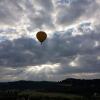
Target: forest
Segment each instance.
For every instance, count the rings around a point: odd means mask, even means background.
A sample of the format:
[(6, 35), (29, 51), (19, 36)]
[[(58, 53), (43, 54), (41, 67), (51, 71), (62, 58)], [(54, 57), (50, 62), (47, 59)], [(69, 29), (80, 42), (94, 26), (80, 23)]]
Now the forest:
[(24, 80), (13, 82), (1, 82), (0, 85), (0, 100), (100, 100), (100, 81), (99, 79), (87, 80), (76, 79), (70, 78), (71, 79), (66, 79), (62, 81), (56, 82), (40, 81), (41, 82), (37, 81), (22, 81)]

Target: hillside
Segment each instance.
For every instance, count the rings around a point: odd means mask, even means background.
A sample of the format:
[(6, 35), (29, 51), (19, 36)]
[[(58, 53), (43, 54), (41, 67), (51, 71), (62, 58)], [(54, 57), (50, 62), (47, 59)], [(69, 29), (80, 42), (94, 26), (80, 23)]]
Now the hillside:
[(66, 94), (66, 92), (70, 93), (68, 92), (75, 93), (87, 93), (85, 92), (89, 93), (93, 93), (98, 92), (96, 93), (100, 92), (100, 81), (99, 79), (89, 80), (72, 79), (71, 79), (67, 79), (59, 82), (54, 82), (40, 81), (42, 82), (34, 81), (24, 81), (8, 82), (4, 82), (0, 83), (0, 90), (9, 90), (7, 89), (12, 90), (12, 89), (21, 90), (32, 90), (39, 91), (54, 92), (65, 92)]
[[(48, 100), (46, 99), (49, 98), (49, 100), (57, 100), (55, 99), (60, 100), (100, 100), (100, 79), (88, 80), (72, 79), (68, 79), (58, 82), (54, 82), (40, 81), (42, 82), (36, 81), (24, 81), (8, 82), (1, 82), (0, 85), (0, 100), (23, 100), (24, 97), (24, 100), (31, 100), (35, 99), (36, 100), (42, 100), (41, 98), (43, 98), (43, 100)], [(28, 99), (29, 98), (31, 99)]]

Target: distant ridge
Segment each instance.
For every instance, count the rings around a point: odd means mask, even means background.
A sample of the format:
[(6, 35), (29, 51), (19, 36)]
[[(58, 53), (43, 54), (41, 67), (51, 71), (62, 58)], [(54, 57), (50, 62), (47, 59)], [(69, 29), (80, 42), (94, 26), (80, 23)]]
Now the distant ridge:
[(0, 91), (5, 90), (22, 90), (20, 91), (25, 90), (29, 90), (43, 92), (54, 92), (69, 93), (79, 94), (88, 93), (86, 94), (90, 93), (91, 94), (96, 93), (100, 93), (100, 79), (92, 79), (88, 80), (84, 79), (80, 79), (68, 78), (70, 79), (66, 79), (59, 82), (55, 82), (43, 81), (27, 81), (23, 80), (12, 82), (0, 82)]

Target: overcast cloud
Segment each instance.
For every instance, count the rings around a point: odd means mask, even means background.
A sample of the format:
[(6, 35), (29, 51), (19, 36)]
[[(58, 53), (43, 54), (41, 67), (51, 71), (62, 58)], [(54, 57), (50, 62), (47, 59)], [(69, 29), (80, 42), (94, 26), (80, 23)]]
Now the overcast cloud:
[[(98, 0), (73, 0), (69, 3), (65, 2), (66, 3), (58, 3), (57, 0), (4, 0), (0, 0), (0, 81), (4, 81), (25, 80), (58, 80), (62, 80), (62, 79), (74, 77), (75, 78), (100, 78), (100, 24), (99, 20), (100, 12), (100, 1)], [(46, 41), (45, 41), (41, 47), (40, 43), (37, 40), (35, 36), (36, 34), (39, 30), (43, 30), (43, 31), (47, 32), (48, 37)]]

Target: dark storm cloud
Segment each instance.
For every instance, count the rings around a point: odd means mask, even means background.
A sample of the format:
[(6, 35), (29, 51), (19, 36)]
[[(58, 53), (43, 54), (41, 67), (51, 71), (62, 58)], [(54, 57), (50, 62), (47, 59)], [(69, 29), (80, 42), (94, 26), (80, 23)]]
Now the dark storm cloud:
[[(59, 80), (65, 76), (66, 74), (72, 76), (74, 76), (71, 74), (89, 73), (87, 74), (95, 73), (99, 73), (100, 71), (100, 47), (100, 35), (99, 31), (97, 34), (95, 31), (93, 31), (87, 34), (72, 36), (72, 35), (68, 29), (65, 33), (56, 32), (49, 40), (49, 38), (44, 42), (42, 46), (32, 38), (24, 37), (16, 39), (12, 41), (8, 40), (6, 40), (0, 43), (0, 67), (1, 71), (2, 71), (0, 75), (2, 80), (4, 80), (6, 81), (12, 77), (12, 80), (26, 79), (39, 80), (43, 80), (41, 79), (48, 80)], [(53, 70), (53, 69), (57, 68), (55, 67), (52, 69), (48, 67), (48, 69), (45, 67), (39, 71), (38, 70), (36, 66), (46, 65), (51, 64), (53, 66), (52, 64), (56, 64), (58, 63), (60, 64), (54, 73)], [(26, 70), (28, 70), (27, 66), (34, 66), (32, 67), (35, 68), (32, 73), (30, 70), (29, 72)], [(71, 65), (72, 62), (76, 63), (74, 64), (76, 65)], [(46, 70), (50, 70), (46, 72), (45, 73)], [(96, 44), (94, 43), (98, 43), (98, 45)], [(51, 77), (50, 79), (47, 77)], [(11, 72), (12, 74), (9, 73)], [(54, 77), (55, 75), (55, 79)]]
[[(41, 48), (41, 44), (40, 46), (38, 42), (37, 42), (31, 38), (22, 38), (16, 39), (12, 41), (8, 40), (1, 43), (0, 44), (0, 66), (11, 67), (11, 66), (14, 67), (32, 66), (40, 65), (45, 64), (46, 64), (49, 62), (54, 64), (57, 63), (62, 63), (60, 64), (67, 63), (67, 64), (70, 62), (78, 56), (76, 55), (82, 55), (82, 56), (79, 60), (80, 64), (78, 65), (83, 66), (88, 66), (88, 62), (91, 67), (90, 68), (95, 65), (95, 66), (99, 66), (98, 60), (96, 60), (96, 57), (99, 56), (100, 50), (99, 52), (100, 46), (100, 45), (95, 46), (96, 45), (95, 42), (96, 41), (100, 44), (100, 34), (97, 33), (72, 36), (73, 35), (68, 35), (66, 31), (65, 33), (61, 35), (58, 33), (54, 34), (54, 36), (46, 41), (45, 42)], [(87, 61), (85, 58), (86, 55)], [(94, 57), (93, 55), (95, 55), (95, 59)], [(65, 65), (67, 66), (69, 65)]]
[[(73, 61), (77, 64), (78, 65), (73, 66), (68, 64), (69, 63), (64, 64), (66, 63), (62, 63), (61, 66), (60, 70), (55, 74), (59, 75), (58, 74), (64, 75), (65, 73), (65, 75), (68, 74), (74, 74), (78, 73), (76, 74), (81, 73), (100, 73), (100, 65), (99, 67), (100, 63), (100, 59), (99, 61), (97, 58), (98, 55), (91, 55), (93, 54), (89, 55), (85, 54), (87, 55), (77, 55), (75, 59), (71, 60)], [(78, 60), (76, 61), (73, 60), (77, 59), (78, 57)]]

